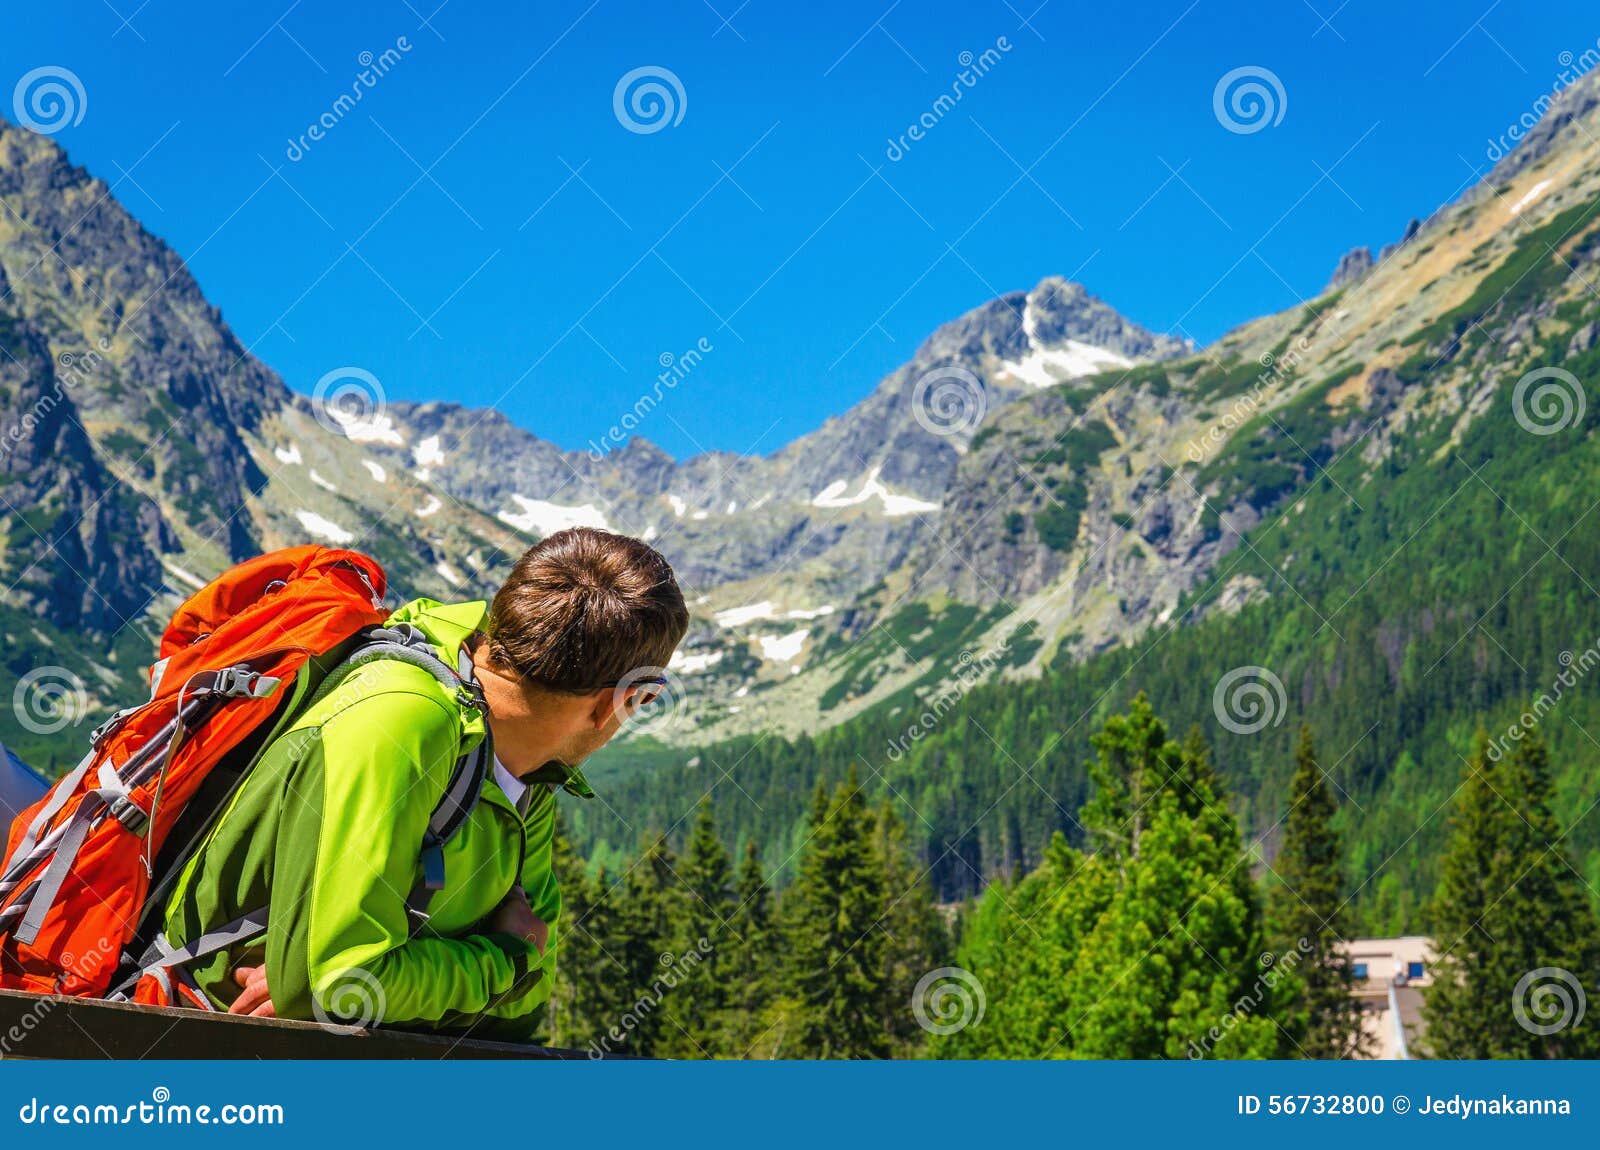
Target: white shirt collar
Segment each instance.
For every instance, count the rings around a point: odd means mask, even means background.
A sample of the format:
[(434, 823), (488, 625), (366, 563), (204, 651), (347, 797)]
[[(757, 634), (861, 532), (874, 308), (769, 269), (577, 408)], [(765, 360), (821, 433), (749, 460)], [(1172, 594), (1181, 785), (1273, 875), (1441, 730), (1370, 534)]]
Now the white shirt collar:
[(521, 803), (528, 790), (528, 785), (512, 774), (501, 762), (496, 755), (493, 766), (493, 772), (495, 780), (512, 805), (520, 810)]

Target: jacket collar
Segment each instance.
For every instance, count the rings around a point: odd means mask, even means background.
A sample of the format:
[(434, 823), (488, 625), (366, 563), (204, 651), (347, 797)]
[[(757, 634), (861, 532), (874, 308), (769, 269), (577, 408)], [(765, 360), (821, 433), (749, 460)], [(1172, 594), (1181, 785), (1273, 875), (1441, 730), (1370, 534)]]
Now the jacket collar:
[[(391, 623), (409, 623), (421, 630), (450, 666), (456, 666), (460, 650), (469, 637), (487, 629), (488, 603), (481, 600), (446, 605), (430, 598), (416, 598), (398, 609), (388, 618)], [(550, 762), (522, 780), (530, 785), (555, 784), (574, 796), (587, 799), (595, 796), (581, 769)]]

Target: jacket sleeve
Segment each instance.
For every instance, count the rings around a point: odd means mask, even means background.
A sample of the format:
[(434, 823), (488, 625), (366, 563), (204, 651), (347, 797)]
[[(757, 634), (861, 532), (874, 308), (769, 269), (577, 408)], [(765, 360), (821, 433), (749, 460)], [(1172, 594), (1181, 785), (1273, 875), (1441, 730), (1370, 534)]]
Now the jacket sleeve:
[(535, 951), (528, 979), (486, 1011), (493, 1018), (511, 1021), (520, 1025), (494, 1028), (494, 1034), (527, 1039), (542, 1020), (540, 1009), (550, 1000), (555, 978), (557, 942), (560, 929), (561, 893), (553, 865), (555, 797), (551, 795), (529, 814), (525, 827), (525, 850), (521, 883), (534, 915), (548, 924), (549, 932), (542, 958)]
[[(407, 901), (419, 871), (419, 850), (433, 809), (444, 792), (459, 749), (459, 719), (434, 697), (417, 691), (393, 690), (365, 696), (325, 721), (305, 752), (320, 759), (320, 770), (303, 770), (299, 777), (312, 787), (320, 774), (321, 795), (286, 798), (286, 806), (302, 808), (295, 818), (287, 808), (278, 842), (266, 958), (269, 989), (281, 1016), (357, 1023), (435, 1021), (448, 1015), (475, 1014), (527, 982), (539, 955), (529, 944), (511, 937), (411, 938)], [(287, 909), (279, 904), (284, 887), (300, 894)], [(278, 881), (299, 871), (299, 881)]]

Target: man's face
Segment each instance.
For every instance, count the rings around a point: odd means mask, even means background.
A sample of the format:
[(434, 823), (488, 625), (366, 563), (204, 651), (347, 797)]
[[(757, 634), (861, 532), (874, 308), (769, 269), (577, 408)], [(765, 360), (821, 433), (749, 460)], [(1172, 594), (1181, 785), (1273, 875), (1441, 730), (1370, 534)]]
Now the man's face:
[(560, 694), (530, 686), (514, 674), (496, 666), (488, 660), (483, 646), (473, 657), (478, 678), (488, 705), (496, 755), (510, 772), (521, 776), (552, 760), (576, 767), (611, 739), (639, 707), (649, 705), (660, 692), (660, 686), (648, 683), (623, 687), (604, 687), (583, 695)]

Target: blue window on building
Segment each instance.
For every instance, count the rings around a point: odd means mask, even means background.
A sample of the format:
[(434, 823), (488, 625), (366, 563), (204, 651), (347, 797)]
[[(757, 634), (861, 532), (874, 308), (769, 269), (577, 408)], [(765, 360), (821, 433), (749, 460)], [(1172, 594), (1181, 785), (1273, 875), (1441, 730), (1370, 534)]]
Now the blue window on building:
[(1407, 975), (1408, 979), (1421, 979), (1424, 975), (1424, 963), (1420, 962), (1409, 962), (1407, 965)]
[(1353, 977), (1357, 980), (1365, 980), (1368, 976), (1368, 965), (1365, 963), (1354, 963), (1352, 967)]

